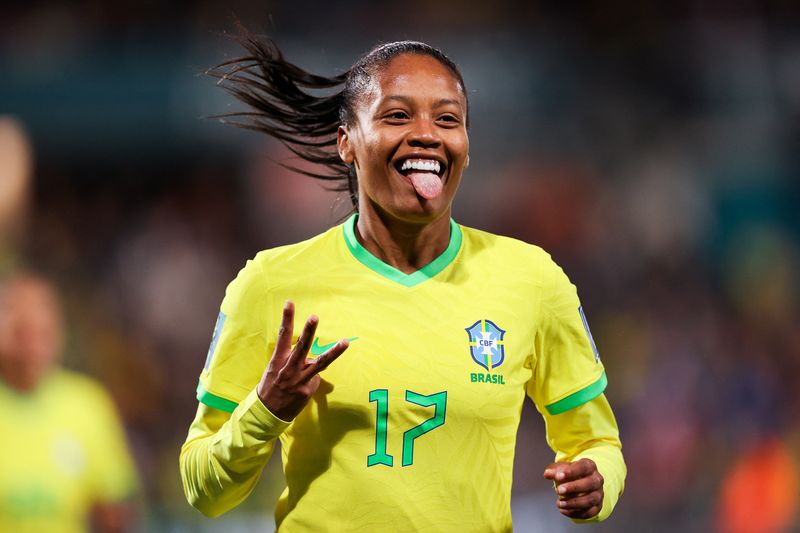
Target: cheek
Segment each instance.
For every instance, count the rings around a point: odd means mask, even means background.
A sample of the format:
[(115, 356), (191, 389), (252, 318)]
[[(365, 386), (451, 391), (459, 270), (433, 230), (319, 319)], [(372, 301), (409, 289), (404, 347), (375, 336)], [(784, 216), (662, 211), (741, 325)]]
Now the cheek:
[(355, 162), (358, 168), (368, 167), (374, 164), (375, 159), (374, 155), (379, 148), (380, 144), (379, 140), (374, 133), (369, 133), (360, 135), (358, 144), (355, 150)]
[(462, 153), (463, 151), (463, 155), (465, 162), (468, 157), (469, 151), (469, 142), (470, 141), (466, 140), (463, 142)]
[(366, 155), (377, 161), (384, 159), (387, 152), (389, 152), (396, 143), (394, 139), (387, 132), (375, 129), (364, 136), (364, 151)]
[(469, 151), (469, 141), (467, 137), (460, 137), (453, 140), (450, 144), (450, 151), (452, 155), (457, 161), (459, 165), (463, 167), (465, 165)]

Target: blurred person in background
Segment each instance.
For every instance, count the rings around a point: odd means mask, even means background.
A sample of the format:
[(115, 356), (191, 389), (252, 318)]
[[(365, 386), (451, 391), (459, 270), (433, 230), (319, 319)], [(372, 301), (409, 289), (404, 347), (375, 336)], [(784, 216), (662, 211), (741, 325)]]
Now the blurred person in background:
[(12, 269), (17, 260), (18, 246), (23, 239), (31, 187), (33, 159), (30, 142), (24, 128), (16, 119), (0, 115), (0, 273)]
[(0, 532), (75, 532), (88, 531), (115, 532), (131, 530), (132, 508), (130, 501), (136, 490), (137, 478), (121, 424), (112, 400), (104, 389), (90, 378), (59, 368), (59, 358), (64, 342), (64, 324), (59, 298), (51, 284), (40, 276), (26, 272), (15, 272), (0, 283), (0, 443)]
[[(511, 531), (511, 472), (522, 403), (528, 395), (543, 415), (556, 461), (545, 469), (544, 478), (554, 481), (559, 512), (573, 519), (599, 521), (609, 516), (621, 493), (626, 472), (616, 422), (604, 394), (607, 380), (574, 287), (561, 269), (538, 247), (460, 226), (450, 219), (451, 205), (468, 160), (467, 95), (459, 69), (439, 51), (420, 42), (394, 42), (374, 48), (341, 77), (323, 79), (286, 62), (277, 46), (245, 34), (242, 41), (250, 56), (225, 63), (230, 70), (219, 75), (232, 93), (255, 108), (248, 126), (283, 140), (297, 155), (330, 171), (328, 175), (305, 173), (335, 181), (338, 190), (349, 192), (354, 213), (346, 222), (308, 241), (259, 253), (228, 287), (198, 386), (200, 405), (181, 454), (180, 465), (188, 500), (208, 516), (218, 516), (242, 502), (253, 489), (279, 438), (287, 484), (276, 509), (277, 527), (291, 531)], [(313, 311), (322, 316), (311, 315), (298, 335), (294, 335), (294, 315)], [(342, 92), (316, 98), (302, 90), (341, 86)]]

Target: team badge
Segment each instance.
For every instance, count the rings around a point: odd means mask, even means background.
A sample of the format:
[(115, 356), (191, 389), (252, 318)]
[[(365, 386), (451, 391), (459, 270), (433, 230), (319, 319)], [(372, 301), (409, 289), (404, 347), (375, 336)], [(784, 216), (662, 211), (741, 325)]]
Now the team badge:
[(600, 357), (586, 318), (583, 310), (581, 305), (578, 310), (589, 341), (594, 354), (595, 362), (599, 362)]
[(503, 339), (506, 331), (500, 328), (494, 323), (487, 319), (476, 321), (472, 326), (465, 328), (469, 338), (469, 343), (470, 355), (475, 362), (490, 372), (495, 368), (501, 365), (504, 360), (504, 343)]

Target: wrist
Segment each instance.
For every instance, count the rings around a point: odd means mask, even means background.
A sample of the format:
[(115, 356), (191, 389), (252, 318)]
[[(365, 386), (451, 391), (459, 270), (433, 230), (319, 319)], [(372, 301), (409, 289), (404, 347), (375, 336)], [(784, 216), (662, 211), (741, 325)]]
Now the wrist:
[(277, 419), (286, 423), (291, 423), (298, 413), (294, 413), (270, 394), (268, 390), (262, 390), (260, 385), (257, 391), (257, 396), (259, 400), (269, 413)]
[(287, 425), (292, 423), (294, 417), (288, 415), (282, 410), (274, 406), (269, 397), (264, 398), (258, 389), (255, 394), (255, 399), (254, 406), (258, 412), (264, 415), (259, 417), (269, 422), (270, 425)]

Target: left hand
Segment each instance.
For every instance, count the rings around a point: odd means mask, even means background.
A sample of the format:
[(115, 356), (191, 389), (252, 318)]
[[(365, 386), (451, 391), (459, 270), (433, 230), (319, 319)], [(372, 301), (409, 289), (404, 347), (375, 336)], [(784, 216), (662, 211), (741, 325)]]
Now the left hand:
[(559, 497), (557, 506), (561, 514), (573, 519), (588, 519), (597, 515), (601, 510), (604, 496), (603, 487), (604, 479), (598, 471), (595, 463), (590, 459), (584, 458), (572, 463), (560, 462), (551, 464), (544, 470), (544, 478), (555, 482), (555, 490)]

